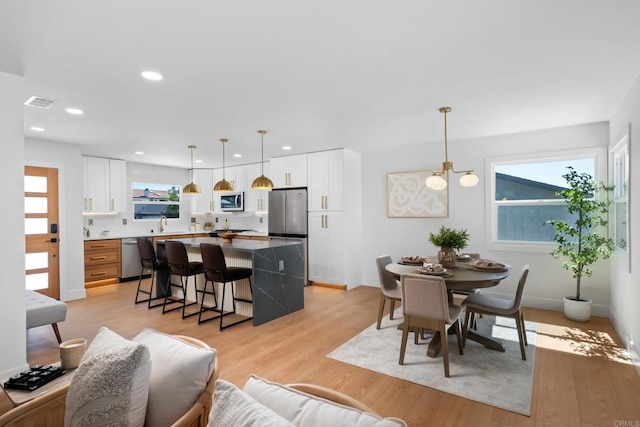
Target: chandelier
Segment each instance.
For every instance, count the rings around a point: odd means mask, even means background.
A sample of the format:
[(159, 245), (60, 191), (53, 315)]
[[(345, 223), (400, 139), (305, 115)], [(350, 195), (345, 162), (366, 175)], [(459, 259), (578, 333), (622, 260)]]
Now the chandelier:
[(222, 167), (223, 175), (222, 180), (218, 181), (214, 186), (213, 190), (216, 192), (229, 192), (234, 191), (232, 184), (225, 179), (225, 144), (229, 140), (225, 138), (221, 138), (220, 141), (222, 143), (223, 151), (223, 169)]
[(183, 189), (183, 193), (186, 194), (198, 194), (202, 192), (199, 186), (193, 182), (193, 150), (197, 147), (193, 145), (189, 145), (188, 148), (190, 149), (191, 153), (191, 168), (190, 173), (191, 179), (190, 183), (186, 185)]
[(471, 187), (476, 186), (479, 180), (477, 176), (473, 174), (474, 170), (466, 170), (456, 171), (453, 166), (453, 162), (449, 161), (448, 156), (447, 124), (447, 113), (451, 112), (451, 107), (442, 107), (438, 110), (444, 114), (444, 132), (445, 154), (445, 160), (442, 164), (442, 169), (431, 171), (431, 174), (425, 181), (426, 186), (435, 190), (444, 190), (447, 186), (447, 181), (443, 176), (449, 171), (456, 173), (463, 173), (459, 181), (461, 186), (466, 187)]

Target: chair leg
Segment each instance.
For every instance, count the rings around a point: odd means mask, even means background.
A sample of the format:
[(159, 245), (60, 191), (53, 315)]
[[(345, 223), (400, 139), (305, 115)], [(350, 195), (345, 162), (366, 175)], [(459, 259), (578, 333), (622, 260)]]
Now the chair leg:
[(409, 331), (409, 326), (410, 318), (411, 317), (407, 316), (404, 320), (402, 337), (401, 341), (401, 345), (399, 359), (399, 364), (402, 365), (404, 364), (404, 360), (406, 347)]
[(516, 313), (515, 319), (518, 332), (519, 343), (521, 352), (522, 360), (526, 360), (526, 355), (524, 347), (524, 340), (523, 335), (524, 325), (522, 324), (522, 320), (520, 314)]
[(457, 319), (454, 325), (456, 333), (459, 353), (461, 355), (463, 355), (462, 334), (460, 319)]
[[(215, 289), (215, 282), (211, 281), (212, 292), (207, 292), (207, 285), (209, 282), (206, 278), (202, 292), (202, 297), (200, 311), (198, 317), (198, 324), (200, 324), (212, 320), (216, 319), (221, 316), (221, 312), (218, 308), (218, 304)], [(216, 312), (220, 315), (209, 318), (202, 320), (202, 313), (207, 311), (211, 311)], [(205, 306), (205, 299), (206, 295), (212, 295), (213, 299), (213, 305), (209, 307)]]
[(384, 294), (380, 293), (380, 299), (377, 323), (376, 329), (380, 330), (381, 326), (381, 322), (383, 315), (386, 298)]
[(393, 320), (393, 316), (395, 308), (395, 302), (397, 302), (393, 299), (390, 299), (390, 310), (389, 319), (392, 320)]
[[(236, 301), (248, 303), (253, 303), (253, 295), (252, 288), (251, 279), (252, 278), (248, 277), (250, 294), (252, 299), (251, 300), (244, 298), (236, 297), (236, 292), (235, 288), (236, 282), (231, 282), (231, 288), (233, 309), (230, 313), (223, 313), (222, 316), (236, 313)], [(253, 316), (249, 317), (246, 317), (242, 319), (226, 325), (222, 326), (222, 317), (220, 323), (220, 330), (222, 330), (238, 324), (252, 320)], [(223, 294), (224, 292), (224, 283), (223, 285)]]
[[(197, 312), (186, 314), (186, 308), (198, 304), (198, 295), (199, 291), (197, 289), (197, 276), (193, 276), (189, 276), (181, 277), (181, 280), (183, 292), (183, 296), (182, 303), (183, 301), (182, 310), (182, 319), (183, 319), (200, 314)], [(195, 302), (187, 303), (188, 286), (189, 282), (189, 277), (193, 277), (193, 286), (195, 294)]]
[(466, 306), (465, 311), (464, 330), (462, 343), (463, 349), (466, 345), (466, 343), (468, 331), (471, 325), (470, 326), (470, 322), (472, 313), (470, 309)]
[(440, 328), (441, 340), (441, 348), (443, 359), (445, 377), (450, 377), (449, 369), (449, 365), (448, 342), (448, 338), (446, 325), (443, 321)]
[(152, 270), (151, 277), (151, 283), (150, 290), (149, 292), (150, 296), (148, 300), (148, 309), (154, 308), (163, 305), (162, 303), (152, 304), (151, 302), (156, 300), (163, 299), (163, 297), (153, 297), (153, 292), (154, 284), (155, 282), (155, 286), (160, 286), (156, 283), (157, 279), (156, 275), (155, 270)]
[(525, 346), (528, 346), (525, 323), (522, 311), (520, 311), (520, 314), (522, 329), (524, 341)]
[[(136, 295), (135, 300), (135, 304), (137, 304), (150, 301), (151, 292), (148, 292), (144, 290), (141, 290), (141, 284), (144, 272), (144, 268), (141, 268), (141, 270), (137, 287)], [(149, 299), (139, 300), (139, 295), (140, 293), (147, 294), (149, 295)]]
[(176, 285), (171, 283), (171, 274), (168, 274), (167, 281), (165, 285), (165, 295), (164, 300), (162, 305), (163, 309), (162, 313), (164, 314), (182, 308), (181, 305), (167, 310), (166, 308), (168, 304), (179, 304), (184, 305), (184, 299), (185, 298), (181, 299), (172, 295), (172, 288), (175, 287), (183, 289), (182, 282), (182, 278), (180, 278), (182, 284)]
[(57, 323), (52, 323), (54, 324), (51, 324), (57, 339), (58, 343), (61, 344), (62, 342), (61, 336), (58, 328)]

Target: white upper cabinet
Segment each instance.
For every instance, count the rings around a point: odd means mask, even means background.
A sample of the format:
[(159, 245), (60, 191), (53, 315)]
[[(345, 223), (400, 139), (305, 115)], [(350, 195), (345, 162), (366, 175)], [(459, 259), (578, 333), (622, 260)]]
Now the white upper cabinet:
[(307, 176), (307, 160), (308, 154), (302, 154), (300, 155), (296, 155), (283, 157), (273, 158), (270, 160), (271, 170), (271, 175), (267, 175), (273, 182), (275, 188), (292, 187), (305, 187), (308, 185)]
[(332, 150), (322, 152), (310, 153), (308, 156), (308, 180), (309, 202), (309, 211), (339, 211), (343, 210), (344, 180), (344, 150)]
[[(244, 201), (245, 207), (245, 211), (252, 212), (263, 212), (268, 210), (268, 190), (255, 190), (251, 188), (252, 181), (261, 175), (262, 164), (258, 163), (245, 165), (245, 181), (246, 183), (244, 193), (245, 197)], [(269, 171), (269, 165), (266, 161), (264, 167), (266, 171)]]
[[(246, 191), (246, 168), (247, 167), (243, 166), (226, 167), (224, 171), (225, 179), (230, 182), (234, 189), (234, 191)], [(220, 173), (222, 173), (222, 169), (220, 169)], [(250, 182), (249, 185), (250, 188)]]
[(83, 168), (83, 209), (85, 213), (115, 213), (125, 211), (125, 194), (126, 170), (125, 161), (112, 159), (82, 156)]
[(215, 203), (215, 196), (213, 190), (213, 171), (210, 169), (195, 169), (193, 172), (193, 182), (200, 186), (202, 193), (198, 194), (190, 194), (184, 197), (192, 197), (191, 208), (192, 212), (211, 212), (215, 211), (217, 205)]

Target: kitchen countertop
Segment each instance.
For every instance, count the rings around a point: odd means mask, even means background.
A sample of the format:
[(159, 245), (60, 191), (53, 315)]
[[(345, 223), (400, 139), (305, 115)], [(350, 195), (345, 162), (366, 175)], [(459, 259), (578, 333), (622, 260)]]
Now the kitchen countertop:
[[(190, 231), (168, 230), (170, 231), (158, 232), (128, 232), (117, 233), (113, 232), (106, 236), (100, 233), (97, 235), (92, 235), (89, 237), (84, 237), (85, 241), (115, 239), (124, 239), (140, 237), (157, 237), (177, 235), (197, 235), (210, 233), (213, 230)], [(268, 237), (268, 232), (250, 231), (239, 232), (238, 235), (252, 237)]]

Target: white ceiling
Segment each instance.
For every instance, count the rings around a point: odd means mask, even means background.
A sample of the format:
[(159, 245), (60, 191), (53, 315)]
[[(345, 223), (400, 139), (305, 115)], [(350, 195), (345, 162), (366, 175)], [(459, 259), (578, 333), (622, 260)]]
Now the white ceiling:
[[(448, 118), (450, 141), (608, 120), (640, 73), (640, 2), (636, 0), (460, 0), (438, 1), (326, 0), (322, 1), (274, 0), (219, 1), (207, 0), (2, 0), (0, 7), (0, 71), (24, 76), (25, 100), (32, 94), (57, 100), (48, 111), (24, 106), (25, 136), (82, 145), (84, 154), (121, 158), (132, 161), (190, 167), (189, 144), (198, 146), (193, 157), (204, 160), (195, 167), (218, 167), (222, 165), (220, 137), (228, 138), (227, 165), (260, 161), (260, 137), (255, 130), (265, 128), (265, 158), (287, 154), (279, 148), (290, 144), (294, 153), (346, 146), (362, 152), (382, 147), (419, 143), (443, 145), (443, 119), (437, 108), (448, 105), (454, 109)], [(142, 80), (139, 72), (150, 69), (164, 74), (162, 83)], [(82, 117), (69, 116), (63, 110), (73, 105), (86, 111)], [(31, 125), (47, 128), (42, 134), (30, 130)], [(241, 160), (230, 157), (235, 152), (245, 155)]]

